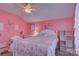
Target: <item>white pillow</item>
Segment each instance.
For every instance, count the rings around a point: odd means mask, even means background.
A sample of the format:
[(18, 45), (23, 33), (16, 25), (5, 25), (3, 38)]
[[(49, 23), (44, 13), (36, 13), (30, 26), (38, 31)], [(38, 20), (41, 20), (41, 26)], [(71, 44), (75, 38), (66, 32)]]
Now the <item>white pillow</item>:
[(46, 29), (48, 30), (44, 30), (39, 33), (39, 35), (44, 36), (53, 36), (57, 34), (53, 31), (51, 30)]

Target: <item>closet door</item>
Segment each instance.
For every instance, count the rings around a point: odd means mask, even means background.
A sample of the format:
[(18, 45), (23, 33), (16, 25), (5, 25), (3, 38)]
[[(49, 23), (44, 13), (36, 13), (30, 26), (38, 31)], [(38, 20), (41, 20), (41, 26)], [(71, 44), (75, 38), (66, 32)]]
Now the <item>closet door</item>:
[(75, 31), (75, 36), (74, 34), (75, 40), (75, 48), (76, 54), (78, 54), (79, 56), (79, 4), (76, 4), (75, 17), (75, 26), (74, 24)]

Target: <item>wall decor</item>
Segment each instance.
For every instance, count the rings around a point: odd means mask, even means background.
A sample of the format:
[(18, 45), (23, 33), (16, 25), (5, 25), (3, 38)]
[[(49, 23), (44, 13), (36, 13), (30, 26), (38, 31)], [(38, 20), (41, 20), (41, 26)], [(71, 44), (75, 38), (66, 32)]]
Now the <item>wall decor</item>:
[(32, 32), (36, 31), (35, 30), (35, 24), (33, 23), (32, 22), (31, 27)]

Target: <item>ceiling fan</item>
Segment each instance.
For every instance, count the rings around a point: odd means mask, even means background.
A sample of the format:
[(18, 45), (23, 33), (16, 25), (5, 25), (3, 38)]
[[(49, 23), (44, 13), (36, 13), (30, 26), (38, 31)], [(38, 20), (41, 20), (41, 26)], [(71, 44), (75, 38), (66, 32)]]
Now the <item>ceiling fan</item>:
[(20, 7), (18, 8), (22, 10), (26, 13), (29, 14), (33, 12), (34, 11), (36, 11), (36, 9), (34, 9), (31, 3), (22, 3), (18, 4), (14, 4), (18, 7)]
[(33, 13), (31, 12), (36, 10), (34, 9), (33, 9), (31, 4), (29, 3), (23, 3), (23, 8), (26, 13)]

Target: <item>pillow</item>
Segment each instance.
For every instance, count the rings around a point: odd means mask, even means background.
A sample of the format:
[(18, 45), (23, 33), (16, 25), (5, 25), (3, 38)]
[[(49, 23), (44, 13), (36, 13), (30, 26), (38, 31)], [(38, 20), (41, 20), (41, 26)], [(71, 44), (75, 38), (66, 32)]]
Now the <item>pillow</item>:
[(47, 34), (42, 32), (37, 35), (39, 36), (45, 36), (45, 34)]

